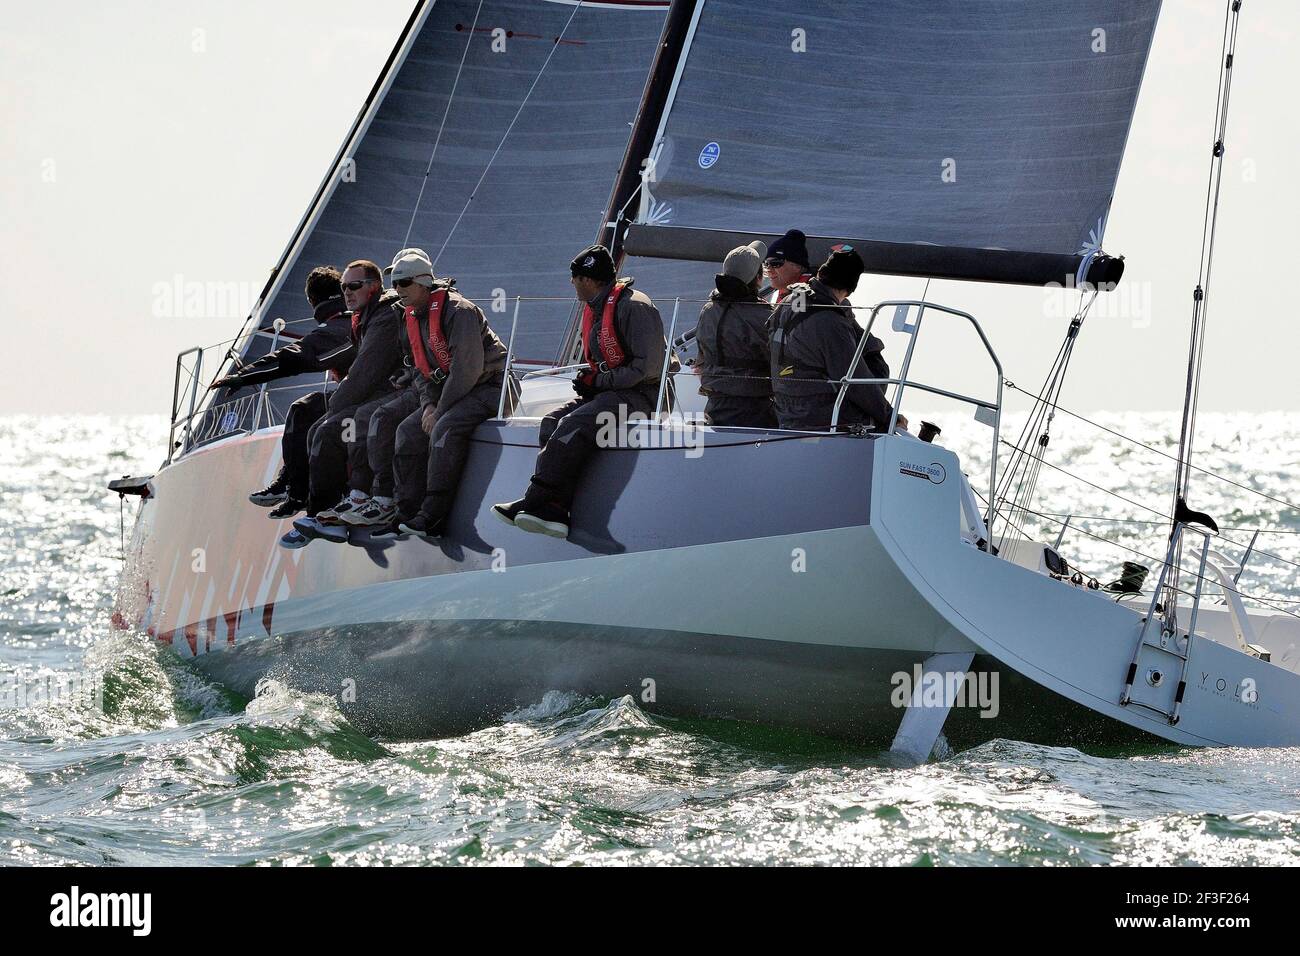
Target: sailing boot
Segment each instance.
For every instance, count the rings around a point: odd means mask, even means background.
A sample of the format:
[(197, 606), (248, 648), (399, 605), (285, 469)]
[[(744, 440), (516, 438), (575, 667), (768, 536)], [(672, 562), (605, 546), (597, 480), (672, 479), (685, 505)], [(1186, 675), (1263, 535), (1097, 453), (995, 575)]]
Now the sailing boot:
[(316, 516), (305, 516), (294, 520), (293, 525), (295, 529), (308, 540), (319, 538), (335, 543), (342, 543), (348, 541), (348, 532), (346, 527), (340, 524), (332, 525), (323, 524)]
[(269, 512), (268, 515), (271, 519), (276, 520), (292, 517), (305, 508), (305, 502), (295, 498), (290, 497), (286, 497), (283, 501)]
[(277, 479), (265, 488), (251, 493), (248, 497), (250, 502), (261, 507), (272, 507), (280, 504), (288, 498), (288, 487)]
[(516, 527), (527, 532), (543, 534), (558, 538), (567, 538), (569, 530), (570, 513), (557, 496), (546, 488), (541, 486), (534, 479), (514, 514), (514, 523)]
[(399, 531), (416, 536), (428, 541), (441, 537), (445, 532), (446, 518), (433, 518), (421, 512), (413, 518), (401, 521), (398, 525)]

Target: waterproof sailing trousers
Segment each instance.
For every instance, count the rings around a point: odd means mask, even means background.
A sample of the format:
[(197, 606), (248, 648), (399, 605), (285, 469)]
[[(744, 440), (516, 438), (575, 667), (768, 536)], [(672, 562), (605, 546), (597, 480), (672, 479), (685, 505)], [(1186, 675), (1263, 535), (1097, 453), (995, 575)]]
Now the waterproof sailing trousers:
[(634, 412), (649, 418), (654, 413), (655, 399), (642, 389), (601, 391), (588, 398), (576, 399), (543, 417), (538, 438), (543, 447), (538, 456), (527, 497), (541, 500), (569, 511), (583, 466), (599, 446), (598, 439), (604, 428), (617, 439), (621, 425)]
[(393, 455), (398, 426), (409, 415), (420, 407), (419, 395), (413, 386), (393, 394), (383, 396), (361, 406), (356, 412), (357, 440), (348, 445), (349, 489), (369, 495), (388, 497), (393, 496)]
[[(496, 416), (500, 399), (502, 376), (497, 376), (494, 381), (476, 387), (442, 414), (427, 436), (421, 425), (422, 409), (417, 408), (397, 426), (393, 468), (398, 510), (401, 515), (411, 517), (420, 512), (433, 521), (444, 518), (450, 511), (469, 452), (473, 433), (481, 423)], [(513, 412), (514, 394), (507, 397), (506, 414)]]
[(305, 501), (309, 492), (309, 457), (308, 438), (311, 427), (325, 414), (328, 398), (327, 393), (322, 391), (308, 394), (292, 403), (287, 411), (282, 439), (282, 464), (275, 482), (284, 486), (289, 497), (298, 501)]
[(348, 489), (347, 472), (349, 445), (356, 441), (357, 429), (356, 417), (359, 406), (352, 405), (331, 410), (311, 427), (308, 440), (309, 462), (309, 494), (306, 501), (306, 514), (313, 516), (339, 502)]

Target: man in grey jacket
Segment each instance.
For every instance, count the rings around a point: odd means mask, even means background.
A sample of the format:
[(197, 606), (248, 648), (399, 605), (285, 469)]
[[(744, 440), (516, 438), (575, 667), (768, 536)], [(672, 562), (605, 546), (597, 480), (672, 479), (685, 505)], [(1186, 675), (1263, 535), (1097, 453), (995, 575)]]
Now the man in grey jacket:
[(495, 504), (492, 510), (500, 519), (523, 530), (567, 538), (573, 494), (584, 464), (598, 448), (597, 437), (605, 422), (625, 422), (633, 413), (650, 418), (655, 410), (667, 346), (661, 315), (648, 296), (632, 287), (632, 279), (617, 279), (611, 252), (597, 244), (582, 251), (570, 264), (572, 284), (582, 304), (581, 343), (587, 366), (573, 381), (578, 397), (544, 417), (538, 438), (542, 447), (526, 496), (514, 502)]
[[(392, 378), (396, 391), (383, 394), (358, 408), (355, 416), (356, 438), (349, 446), (348, 463), (348, 502), (334, 509), (345, 524), (366, 527), (381, 527), (391, 524), (396, 517), (395, 479), (393, 463), (397, 430), (403, 420), (422, 406), (417, 385), (418, 375), (404, 325), (405, 305), (399, 293), (392, 307), (398, 318), (398, 341), (402, 354), (402, 369)], [(382, 271), (385, 276), (391, 275), (399, 260), (411, 253), (428, 260), (427, 254), (420, 248), (404, 248), (395, 255), (391, 265)]]
[(766, 428), (778, 428), (772, 393), (767, 322), (773, 309), (757, 296), (767, 249), (764, 243), (757, 241), (731, 250), (725, 258), (722, 272), (715, 276), (715, 289), (702, 309), (695, 332), (700, 358), (698, 363), (701, 379), (700, 393), (706, 396), (706, 415), (712, 425)]
[[(412, 534), (428, 539), (442, 535), (469, 452), (471, 436), (479, 424), (496, 415), (506, 376), (506, 347), (490, 327), (481, 309), (454, 289), (454, 283), (435, 280), (429, 259), (414, 250), (396, 260), (391, 268), (392, 282), (402, 302), (402, 332), (414, 366), (413, 382), (419, 405), (397, 426), (392, 465), (396, 494), (395, 510), (375, 519), (386, 519), (387, 527), (372, 536), (378, 538)], [(515, 388), (507, 390), (506, 413), (512, 412)]]
[(326, 414), (309, 432), (309, 490), (305, 517), (294, 520), (294, 531), (281, 538), (281, 545), (290, 548), (304, 547), (314, 536), (337, 542), (346, 540), (347, 535), (330, 503), (346, 504), (348, 446), (356, 439), (357, 427), (355, 417), (359, 408), (372, 399), (395, 390), (391, 378), (402, 366), (397, 334), (398, 317), (392, 309), (397, 294), (383, 291), (380, 268), (369, 259), (350, 262), (342, 277), (345, 303), (351, 313), (351, 341), (357, 351), (346, 375), (330, 397)]
[[(840, 388), (836, 381), (843, 378), (889, 378), (889, 367), (883, 357), (883, 343), (872, 335), (851, 377), (847, 373), (864, 330), (855, 321), (848, 300), (865, 268), (859, 253), (844, 245), (823, 262), (813, 280), (791, 286), (772, 317), (771, 370), (778, 418), (783, 429), (824, 431), (830, 428), (834, 403)], [(893, 414), (882, 385), (854, 385), (848, 389), (837, 424), (848, 426), (861, 425), (873, 431), (885, 431)]]

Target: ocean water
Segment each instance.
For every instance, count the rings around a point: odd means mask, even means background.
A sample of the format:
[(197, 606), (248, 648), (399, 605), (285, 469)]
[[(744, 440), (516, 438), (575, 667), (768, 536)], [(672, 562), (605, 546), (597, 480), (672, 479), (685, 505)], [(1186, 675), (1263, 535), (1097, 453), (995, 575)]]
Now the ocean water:
[[(1210, 751), (1163, 747), (1093, 753), (1000, 740), (917, 767), (903, 767), (887, 755), (807, 736), (719, 721), (681, 721), (648, 715), (630, 699), (585, 699), (561, 688), (479, 732), (452, 739), (378, 743), (348, 725), (331, 700), (268, 683), (251, 702), (232, 695), (141, 634), (115, 630), (108, 619), (120, 564), (120, 502), (103, 488), (106, 478), (156, 468), (166, 436), (160, 418), (0, 418), (0, 439), (8, 452), (0, 486), (0, 673), (11, 693), (0, 710), (0, 864), (720, 864), (1071, 865), (1292, 864), (1300, 861), (1300, 749)], [(1153, 509), (1167, 511), (1173, 415), (1095, 415), (1101, 423), (1154, 445), (1144, 450), (1061, 415), (1049, 459), (1078, 478), (1045, 467), (1034, 507), (1045, 514), (1075, 514), (1061, 551), (1104, 583), (1130, 552), (1159, 554), (1163, 533)], [(1300, 423), (1295, 415), (1203, 415), (1198, 462), (1244, 487), (1198, 477), (1193, 504), (1214, 514), (1244, 546), (1256, 526), (1300, 533), (1300, 515), (1276, 500), (1300, 499)], [(1241, 587), (1293, 611), (1300, 593), (1300, 534), (1272, 533), (1261, 537)], [(102, 705), (81, 699), (43, 700), (37, 690), (87, 671), (104, 673)], [(978, 485), (990, 432), (945, 429)], [(1037, 518), (1025, 530), (1056, 537), (1058, 519)]]

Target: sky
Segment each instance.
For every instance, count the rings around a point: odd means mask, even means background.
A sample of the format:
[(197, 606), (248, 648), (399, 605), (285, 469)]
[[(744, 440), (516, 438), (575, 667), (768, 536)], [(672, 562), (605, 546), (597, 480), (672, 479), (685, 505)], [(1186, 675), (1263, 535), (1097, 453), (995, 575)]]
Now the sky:
[[(371, 0), (363, 5), (335, 0), (116, 0), (110, 3), (0, 0), (0, 251), (4, 290), (5, 373), (0, 377), (0, 413), (167, 413), (177, 351), (230, 339), (242, 324), (238, 303), (255, 299), (313, 194), (412, 8), (412, 0)], [(1192, 290), (1195, 284), (1224, 6), (1219, 0), (1165, 0), (1103, 246), (1128, 264), (1121, 287), (1095, 304), (1079, 340), (1062, 404), (1079, 412), (1176, 410), (1182, 404)], [(1300, 125), (1293, 120), (1300, 5), (1292, 0), (1251, 0), (1242, 7), (1200, 407), (1211, 412), (1300, 409), (1294, 364), (1300, 348), (1300, 319), (1284, 290), (1295, 269), (1292, 236), (1300, 205), (1292, 158), (1300, 154)], [(974, 314), (985, 328), (1010, 380), (1036, 389), (1060, 345), (1078, 295), (1023, 288), (935, 281), (927, 297)], [(936, 385), (986, 389), (993, 377), (975, 342), (956, 335), (921, 339), (913, 372)], [(230, 316), (178, 318), (165, 299), (194, 282), (215, 284), (228, 297)], [(866, 276), (853, 299), (860, 304), (921, 295), (923, 280)], [(902, 356), (903, 337), (886, 331), (887, 356)], [(677, 290), (646, 290), (663, 299)]]

